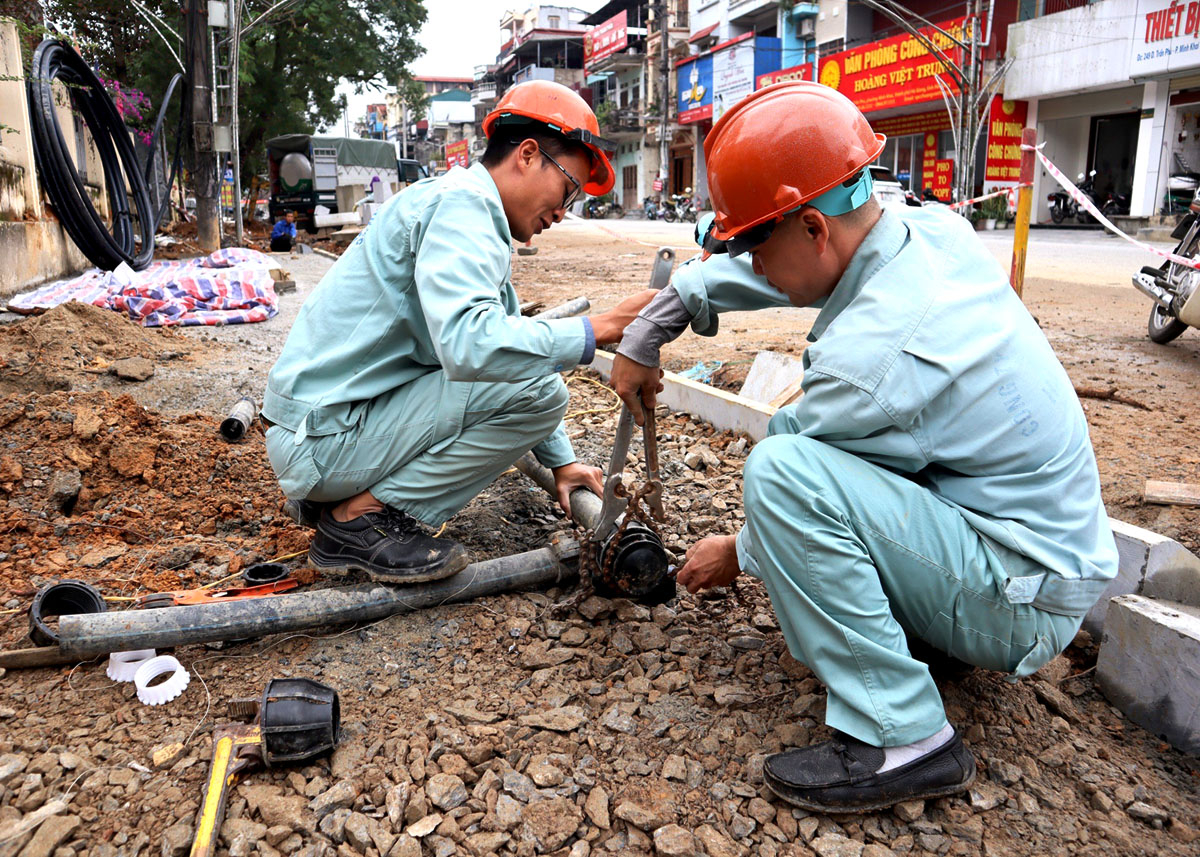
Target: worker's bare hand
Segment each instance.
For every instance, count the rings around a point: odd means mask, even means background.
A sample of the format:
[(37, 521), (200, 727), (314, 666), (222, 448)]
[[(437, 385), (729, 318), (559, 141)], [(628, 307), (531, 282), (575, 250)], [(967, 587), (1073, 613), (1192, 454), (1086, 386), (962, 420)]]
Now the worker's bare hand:
[(560, 506), (569, 517), (571, 513), (569, 496), (573, 490), (581, 487), (586, 488), (598, 496), (603, 494), (603, 472), (598, 468), (576, 462), (551, 469), (555, 479), (556, 495)]
[(590, 317), (597, 345), (606, 345), (619, 342), (626, 326), (661, 292), (653, 289), (646, 289), (624, 299), (611, 309)]
[(642, 425), (644, 421), (642, 406), (651, 411), (655, 408), (656, 394), (664, 389), (661, 380), (663, 374), (662, 370), (656, 367), (647, 367), (623, 355), (619, 354), (614, 357), (610, 383), (617, 394), (629, 408), (637, 424)]
[(676, 580), (692, 593), (705, 589), (730, 584), (741, 572), (737, 557), (735, 536), (709, 536), (687, 548), (685, 564), (677, 571)]

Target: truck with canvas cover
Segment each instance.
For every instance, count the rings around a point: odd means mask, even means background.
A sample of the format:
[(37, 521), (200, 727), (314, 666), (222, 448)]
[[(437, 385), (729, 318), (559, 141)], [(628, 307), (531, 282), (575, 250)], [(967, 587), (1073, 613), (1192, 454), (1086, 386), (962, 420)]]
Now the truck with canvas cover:
[(269, 213), (272, 219), (289, 211), (296, 212), (296, 223), (314, 234), (317, 230), (315, 219), (319, 205), (330, 213), (353, 212), (355, 202), (363, 198), (376, 177), (395, 193), (407, 186), (406, 177), (399, 169), (394, 144), (388, 141), (295, 134), (287, 134), (267, 140), (270, 189)]

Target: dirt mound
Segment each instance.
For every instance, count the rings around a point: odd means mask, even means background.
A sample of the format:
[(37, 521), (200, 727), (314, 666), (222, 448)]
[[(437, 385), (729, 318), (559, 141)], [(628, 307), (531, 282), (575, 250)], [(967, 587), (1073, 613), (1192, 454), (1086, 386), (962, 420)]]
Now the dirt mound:
[(46, 312), (0, 328), (0, 395), (16, 393), (74, 389), (84, 377), (106, 374), (113, 360), (129, 357), (143, 357), (153, 361), (168, 360), (191, 354), (201, 345), (171, 329), (147, 328), (117, 312), (78, 302), (68, 302)]
[[(53, 392), (48, 394), (0, 399), (0, 425), (4, 439), (0, 447), (0, 601), (9, 601), (8, 610), (27, 606), (29, 596), (48, 579), (74, 578), (96, 583), (106, 595), (130, 596), (145, 592), (196, 587), (239, 570), (244, 564), (306, 549), (309, 536), (279, 512), (282, 499), (264, 452), (262, 435), (254, 429), (239, 445), (220, 440), (217, 419), (194, 415), (169, 420), (141, 407), (127, 394)], [(24, 622), (10, 623), (1, 639), (10, 645), (23, 634)]]

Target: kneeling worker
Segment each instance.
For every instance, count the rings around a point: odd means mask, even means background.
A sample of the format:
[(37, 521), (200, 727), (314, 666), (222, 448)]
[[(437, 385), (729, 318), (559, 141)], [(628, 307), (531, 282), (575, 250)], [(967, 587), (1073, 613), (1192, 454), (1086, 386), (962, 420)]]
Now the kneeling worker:
[(522, 317), (510, 278), (512, 240), (523, 242), (559, 221), (580, 192), (598, 195), (609, 192), (615, 179), (594, 114), (579, 95), (554, 82), (532, 81), (510, 89), (483, 122), (489, 145), (481, 163), (415, 184), (385, 204), (305, 302), (269, 378), (262, 413), (269, 426), (265, 440), (270, 462), (298, 517), (316, 528), (308, 562), (319, 569), (362, 569), (375, 579), (393, 583), (423, 582), (450, 576), (468, 564), (466, 549), (451, 540), (432, 537), (420, 523), (435, 526), (448, 519), (529, 449), (554, 473), (560, 503), (566, 508), (570, 490), (582, 486), (601, 492), (601, 471), (578, 463), (561, 423), (569, 395), (558, 373), (590, 361), (596, 345), (618, 342), (625, 326), (656, 293), (647, 290), (594, 317), (541, 321)]
[(828, 687), (826, 719), (835, 739), (768, 757), (763, 774), (769, 787), (785, 801), (816, 812), (855, 812), (965, 791), (975, 776), (974, 758), (948, 720), (928, 666), (910, 654), (909, 636), (970, 664), (1019, 676), (1030, 675), (1065, 648), (1117, 570), (1117, 553), (1100, 494), (1099, 477), (1085, 419), (1070, 380), (1035, 322), (967, 222), (944, 207), (882, 209), (873, 196), (869, 168), (885, 145), (850, 100), (823, 85), (801, 82), (773, 85), (744, 99), (717, 122), (704, 144), (716, 223), (705, 239), (711, 257), (689, 263), (627, 329), (613, 367), (613, 387), (634, 410), (639, 396), (651, 404), (659, 387), (658, 349), (690, 325), (700, 334), (715, 334), (719, 312), (787, 305), (820, 307), (804, 353), (804, 396), (776, 413), (744, 467), (745, 524), (736, 536), (710, 536), (693, 545), (677, 579), (691, 591), (727, 584), (744, 571), (764, 582), (790, 651)]

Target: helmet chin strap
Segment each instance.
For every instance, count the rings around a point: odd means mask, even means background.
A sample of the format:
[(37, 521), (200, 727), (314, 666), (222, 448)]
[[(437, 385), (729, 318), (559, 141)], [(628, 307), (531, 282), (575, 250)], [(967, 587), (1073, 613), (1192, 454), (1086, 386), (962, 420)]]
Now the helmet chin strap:
[(873, 178), (869, 168), (863, 168), (858, 174), (845, 182), (806, 202), (805, 205), (811, 206), (827, 216), (834, 217), (849, 213), (867, 202), (873, 193)]

